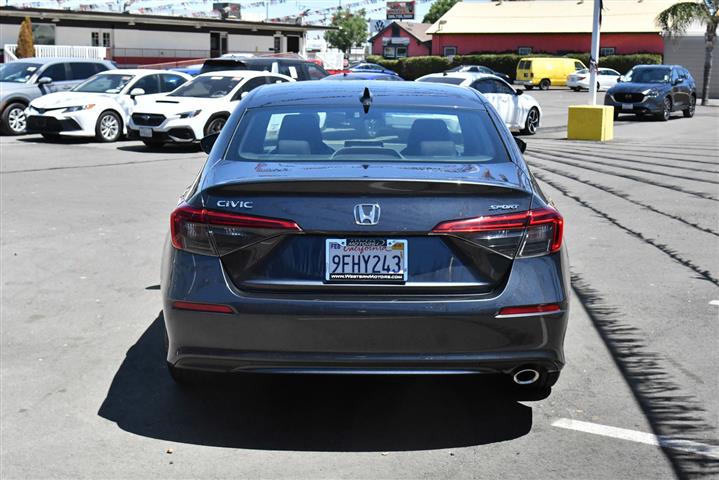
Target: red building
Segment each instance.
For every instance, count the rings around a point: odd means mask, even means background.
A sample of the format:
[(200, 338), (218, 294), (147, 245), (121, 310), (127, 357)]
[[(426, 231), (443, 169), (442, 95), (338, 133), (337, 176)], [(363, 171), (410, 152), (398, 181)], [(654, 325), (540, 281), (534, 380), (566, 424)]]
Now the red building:
[(374, 36), (370, 40), (372, 47), (371, 51), (373, 55), (379, 55), (388, 58), (402, 58), (410, 56), (423, 56), (432, 54), (432, 41), (431, 36), (426, 33), (431, 24), (427, 24), (395, 21), (388, 25)]
[[(593, 0), (537, 0), (533, 1), (510, 1), (485, 3), (459, 2), (426, 31), (432, 36), (432, 54), (448, 56), (460, 54), (483, 53), (517, 53), (521, 55), (536, 53), (562, 54), (570, 52), (589, 52), (591, 39), (593, 8)], [(676, 0), (604, 0), (604, 6), (601, 33), (601, 55), (642, 53), (654, 53), (663, 54), (664, 44), (660, 29), (654, 21), (658, 13), (673, 4)]]

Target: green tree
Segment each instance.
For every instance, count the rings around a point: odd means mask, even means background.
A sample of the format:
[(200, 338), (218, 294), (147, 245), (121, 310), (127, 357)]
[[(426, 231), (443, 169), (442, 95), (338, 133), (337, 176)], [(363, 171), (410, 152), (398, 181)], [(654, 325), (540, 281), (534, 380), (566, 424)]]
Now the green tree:
[(29, 17), (25, 17), (20, 27), (15, 54), (17, 58), (27, 58), (34, 57), (35, 55), (34, 43), (32, 29), (32, 24)]
[(436, 0), (431, 6), (428, 12), (423, 19), (423, 23), (435, 23), (450, 9), (457, 3), (462, 0)]
[(671, 35), (682, 35), (689, 26), (695, 23), (703, 23), (705, 27), (705, 57), (701, 98), (702, 106), (708, 102), (709, 83), (712, 66), (712, 56), (719, 23), (719, 16), (717, 10), (719, 0), (704, 0), (696, 2), (683, 2), (672, 5), (657, 16), (656, 21), (659, 26)]
[(348, 55), (351, 47), (363, 45), (367, 41), (368, 35), (368, 20), (364, 9), (358, 11), (354, 13), (348, 10), (339, 9), (333, 14), (330, 26), (337, 29), (325, 31), (324, 38), (332, 47), (337, 48)]

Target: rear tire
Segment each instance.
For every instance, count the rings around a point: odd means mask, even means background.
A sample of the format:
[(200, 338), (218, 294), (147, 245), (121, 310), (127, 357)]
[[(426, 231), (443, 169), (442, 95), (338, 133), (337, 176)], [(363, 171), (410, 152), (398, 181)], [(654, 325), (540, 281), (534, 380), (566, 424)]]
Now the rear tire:
[(532, 107), (528, 113), (525, 123), (525, 127), (521, 131), (522, 134), (528, 135), (532, 135), (536, 134), (540, 121), (540, 114), (537, 108)]
[(15, 102), (7, 106), (0, 116), (0, 130), (3, 134), (10, 135), (17, 135), (24, 134), (26, 129), (27, 121), (24, 111), (26, 107), (23, 103)]
[(547, 90), (550, 88), (551, 84), (550, 80), (548, 79), (542, 79), (539, 84), (540, 91), (541, 90)]
[(579, 92), (580, 90), (580, 88), (578, 87), (571, 87), (571, 91), (572, 90), (576, 92)]
[(99, 142), (108, 143), (114, 142), (118, 140), (122, 133), (123, 124), (118, 114), (110, 110), (108, 110), (101, 113), (97, 121), (95, 130), (96, 134), (96, 138)]
[(696, 102), (696, 97), (693, 95), (691, 95), (690, 100), (690, 105), (687, 109), (683, 110), (683, 113), (684, 117), (689, 118), (693, 117), (695, 112)]

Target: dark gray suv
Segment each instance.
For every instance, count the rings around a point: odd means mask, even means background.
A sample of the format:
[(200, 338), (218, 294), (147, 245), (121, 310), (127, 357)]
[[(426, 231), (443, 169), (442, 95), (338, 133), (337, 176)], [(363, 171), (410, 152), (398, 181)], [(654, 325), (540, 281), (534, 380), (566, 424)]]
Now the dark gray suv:
[(619, 114), (634, 114), (640, 117), (646, 115), (653, 115), (660, 119), (665, 121), (669, 119), (672, 112), (681, 111), (685, 117), (692, 117), (695, 111), (696, 103), (696, 87), (694, 79), (686, 69), (677, 65), (637, 65), (630, 70), (618, 83), (606, 92), (604, 104), (614, 106), (614, 119), (618, 118)]
[(0, 66), (0, 131), (5, 134), (15, 135), (24, 133), (26, 128), (25, 110), (32, 100), (45, 94), (69, 90), (79, 83), (100, 72), (116, 68), (110, 61), (102, 60), (75, 58), (28, 58), (5, 63)]

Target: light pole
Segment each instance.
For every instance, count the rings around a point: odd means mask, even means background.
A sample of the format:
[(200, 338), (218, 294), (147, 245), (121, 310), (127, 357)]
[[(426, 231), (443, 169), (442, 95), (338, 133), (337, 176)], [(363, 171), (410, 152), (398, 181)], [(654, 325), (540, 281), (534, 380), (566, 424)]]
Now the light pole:
[(593, 23), (591, 44), (590, 63), (589, 67), (590, 71), (590, 81), (589, 90), (591, 97), (590, 105), (597, 105), (597, 80), (599, 55), (601, 18), (602, 0), (594, 0)]

